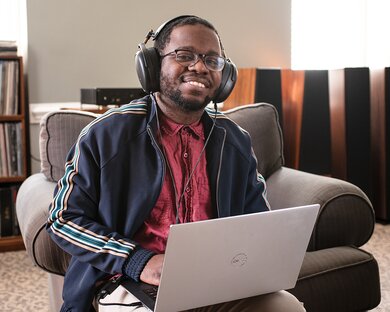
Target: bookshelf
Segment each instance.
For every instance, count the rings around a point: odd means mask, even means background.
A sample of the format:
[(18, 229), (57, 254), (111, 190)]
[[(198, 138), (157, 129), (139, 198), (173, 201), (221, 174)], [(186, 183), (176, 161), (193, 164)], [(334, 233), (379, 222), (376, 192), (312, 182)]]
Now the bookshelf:
[(24, 249), (23, 240), (19, 233), (16, 219), (15, 202), (17, 190), (21, 184), (27, 177), (29, 173), (28, 116), (28, 108), (26, 104), (23, 64), (23, 59), (19, 56), (12, 56), (0, 55), (0, 160), (0, 252)]

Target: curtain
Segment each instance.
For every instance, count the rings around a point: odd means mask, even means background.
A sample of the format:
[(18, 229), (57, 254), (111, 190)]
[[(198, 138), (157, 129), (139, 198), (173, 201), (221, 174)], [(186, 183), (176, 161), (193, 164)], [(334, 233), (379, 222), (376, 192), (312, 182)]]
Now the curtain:
[(382, 0), (292, 0), (291, 31), (291, 64), (294, 69), (331, 69), (349, 67), (381, 67), (390, 66), (390, 44), (386, 33), (390, 26), (390, 20), (387, 15), (390, 11), (390, 1)]

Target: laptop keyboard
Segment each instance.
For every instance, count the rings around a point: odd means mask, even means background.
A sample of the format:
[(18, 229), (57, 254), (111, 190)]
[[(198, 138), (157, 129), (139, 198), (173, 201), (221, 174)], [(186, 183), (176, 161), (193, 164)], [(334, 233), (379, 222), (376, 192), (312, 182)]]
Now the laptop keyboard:
[(153, 299), (155, 300), (157, 296), (158, 288), (158, 286), (151, 286), (145, 289), (143, 289), (143, 292)]

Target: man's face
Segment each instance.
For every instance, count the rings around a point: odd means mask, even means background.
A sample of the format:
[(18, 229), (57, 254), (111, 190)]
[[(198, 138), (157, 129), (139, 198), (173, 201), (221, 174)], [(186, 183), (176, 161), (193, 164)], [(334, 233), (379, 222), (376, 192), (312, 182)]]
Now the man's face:
[[(207, 68), (200, 58), (195, 65), (186, 67), (176, 62), (174, 53), (163, 58), (161, 63), (160, 86), (160, 93), (164, 102), (172, 107), (173, 104), (180, 107), (186, 111), (197, 111), (204, 108), (211, 100), (214, 96), (221, 82), (222, 71), (212, 71)], [(163, 55), (178, 49), (182, 49), (189, 50), (197, 54), (216, 55), (221, 55), (221, 50), (218, 37), (214, 31), (200, 24), (194, 25), (185, 25), (174, 28), (170, 36), (170, 41), (162, 52)]]

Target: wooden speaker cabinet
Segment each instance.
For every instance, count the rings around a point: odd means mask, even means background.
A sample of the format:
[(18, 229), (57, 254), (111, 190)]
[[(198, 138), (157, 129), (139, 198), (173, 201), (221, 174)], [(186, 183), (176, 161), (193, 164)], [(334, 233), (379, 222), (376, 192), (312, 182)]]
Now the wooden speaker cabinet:
[(371, 149), (372, 191), (372, 200), (376, 213), (377, 218), (390, 221), (390, 133), (390, 68), (382, 68), (380, 69), (370, 69), (370, 86), (371, 116)]
[(377, 218), (390, 222), (390, 68), (375, 69), (363, 68), (346, 68), (335, 70), (305, 70), (248, 68), (239, 70), (237, 85), (225, 103), (224, 110), (237, 106), (261, 102), (271, 103), (277, 108), (283, 133), (285, 166), (309, 172), (336, 177), (350, 182), (361, 188), (373, 203)]

